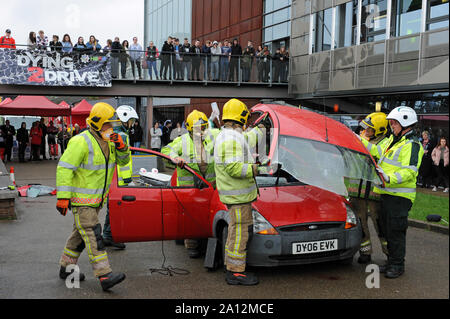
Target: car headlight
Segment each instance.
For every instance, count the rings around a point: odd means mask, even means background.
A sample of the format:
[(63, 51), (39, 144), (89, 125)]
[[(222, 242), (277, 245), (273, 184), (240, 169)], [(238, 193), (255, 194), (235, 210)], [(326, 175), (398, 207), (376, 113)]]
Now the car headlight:
[(260, 213), (255, 210), (252, 210), (253, 216), (253, 231), (255, 234), (268, 235), (277, 235), (279, 234), (276, 230)]
[(346, 205), (347, 216), (346, 220), (345, 229), (349, 229), (355, 227), (357, 224), (357, 218), (355, 214), (350, 207), (351, 206)]

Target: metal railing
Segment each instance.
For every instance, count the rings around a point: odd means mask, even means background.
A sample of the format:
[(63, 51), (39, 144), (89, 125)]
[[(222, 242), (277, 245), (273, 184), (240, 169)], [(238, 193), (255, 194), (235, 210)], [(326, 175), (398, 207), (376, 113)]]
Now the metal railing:
[(150, 51), (102, 49), (97, 51), (86, 49), (77, 49), (73, 47), (71, 52), (65, 52), (63, 47), (47, 46), (39, 46), (31, 47), (27, 45), (16, 44), (16, 50), (25, 50), (34, 54), (44, 54), (70, 56), (76, 61), (83, 56), (109, 56), (111, 63), (111, 72), (113, 80), (133, 80), (134, 82), (142, 80), (152, 81), (187, 82), (201, 82), (207, 85), (211, 83), (230, 83), (238, 86), (244, 83), (261, 83), (269, 86), (287, 84), (289, 69), (289, 61), (287, 57), (280, 58), (262, 54), (248, 55), (215, 54), (175, 52), (158, 52), (153, 56)]

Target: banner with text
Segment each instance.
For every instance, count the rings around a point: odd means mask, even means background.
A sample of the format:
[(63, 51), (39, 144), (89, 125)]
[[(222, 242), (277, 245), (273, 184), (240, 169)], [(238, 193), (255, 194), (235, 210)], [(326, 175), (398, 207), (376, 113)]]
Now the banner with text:
[(20, 50), (0, 49), (0, 84), (31, 85), (58, 86), (76, 86), (99, 87), (111, 87), (111, 65), (109, 56), (102, 54), (89, 55), (87, 54), (63, 54), (52, 52)]

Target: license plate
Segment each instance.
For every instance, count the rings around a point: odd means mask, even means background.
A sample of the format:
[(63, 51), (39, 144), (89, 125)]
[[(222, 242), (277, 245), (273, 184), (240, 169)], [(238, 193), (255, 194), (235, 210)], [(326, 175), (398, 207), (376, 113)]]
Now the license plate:
[(336, 239), (330, 239), (332, 240), (315, 241), (311, 242), (293, 243), (292, 249), (292, 253), (295, 254), (318, 253), (321, 252), (337, 250), (338, 248), (338, 240)]

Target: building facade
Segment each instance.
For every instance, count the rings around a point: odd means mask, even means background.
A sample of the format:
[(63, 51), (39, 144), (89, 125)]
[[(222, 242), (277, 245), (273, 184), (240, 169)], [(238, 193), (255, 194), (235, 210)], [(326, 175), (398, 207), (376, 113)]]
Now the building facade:
[(376, 102), (382, 102), (382, 110), (387, 112), (399, 105), (406, 105), (414, 108), (418, 114), (448, 114), (449, 49), (448, 28), (449, 5), (447, 0), (293, 0), (292, 7), (291, 55), (289, 93), (302, 100), (303, 104), (327, 111), (337, 107), (342, 112), (357, 114), (364, 114), (375, 109)]

